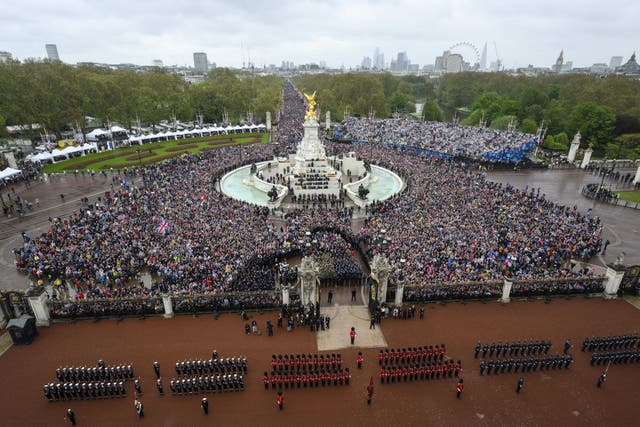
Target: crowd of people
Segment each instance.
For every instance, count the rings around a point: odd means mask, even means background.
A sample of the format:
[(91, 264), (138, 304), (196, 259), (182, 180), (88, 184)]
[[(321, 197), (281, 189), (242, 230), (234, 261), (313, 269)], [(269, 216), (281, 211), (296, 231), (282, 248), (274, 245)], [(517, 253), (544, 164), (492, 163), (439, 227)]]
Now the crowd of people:
[(504, 131), (487, 128), (473, 127), (441, 122), (424, 122), (411, 117), (385, 119), (346, 117), (342, 125), (344, 139), (378, 145), (393, 146), (400, 148), (408, 148), (453, 156), (462, 156), (476, 160), (480, 160), (487, 157), (487, 153), (515, 152), (528, 144), (535, 137), (523, 133), (512, 131)]
[[(586, 261), (600, 250), (601, 242), (600, 234), (602, 227), (599, 218), (583, 214), (575, 208), (555, 204), (534, 189), (527, 191), (508, 185), (487, 181), (485, 176), (472, 168), (431, 157), (406, 155), (402, 156), (394, 152), (374, 150), (374, 157), (382, 155), (406, 176), (411, 175), (410, 187), (403, 195), (372, 205), (370, 214), (359, 234), (369, 243), (382, 234), (388, 242), (387, 246), (370, 245), (370, 256), (377, 252), (385, 252), (393, 265), (402, 266), (405, 283), (416, 285), (494, 281), (508, 275), (515, 279), (562, 278), (571, 274), (566, 263), (571, 257)], [(461, 292), (496, 292), (489, 284), (487, 289), (479, 289), (476, 285)], [(429, 289), (424, 292), (449, 293), (456, 290), (443, 285), (440, 289)]]
[[(177, 158), (144, 169), (144, 186), (135, 186), (123, 179), (120, 185), (67, 218), (52, 222), (48, 233), (26, 238), (17, 260), (35, 282), (73, 287), (80, 303), (54, 302), (53, 317), (78, 317), (94, 315), (118, 315), (127, 311), (143, 315), (162, 312), (160, 293), (172, 294), (176, 312), (271, 307), (281, 304), (280, 297), (269, 292), (275, 290), (280, 264), (290, 255), (328, 254), (327, 268), (340, 280), (359, 278), (363, 273), (352, 257), (361, 244), (370, 247), (368, 258), (379, 252), (386, 253), (407, 285), (406, 299), (410, 301), (499, 295), (502, 288), (494, 283), (506, 274), (520, 280), (571, 276), (565, 262), (572, 257), (586, 260), (600, 249), (600, 219), (548, 201), (543, 194), (488, 181), (474, 167), (419, 154), (404, 153), (381, 146), (359, 147), (331, 144), (330, 149), (337, 153), (355, 150), (360, 157), (381, 163), (407, 179), (405, 192), (386, 201), (373, 203), (365, 212), (369, 215), (360, 231), (349, 241), (335, 235), (352, 236), (352, 209), (294, 209), (282, 213), (231, 199), (216, 190), (220, 177), (232, 169), (291, 151), (302, 136), (304, 99), (288, 82), (283, 93), (283, 108), (278, 114), (277, 144), (225, 148)], [(480, 146), (521, 142), (520, 136), (484, 130), (439, 125), (429, 134), (438, 141), (453, 137), (483, 142)], [(144, 272), (154, 277), (151, 286), (144, 286), (140, 277)], [(384, 230), (388, 245), (374, 245)], [(296, 278), (295, 272), (286, 279), (293, 282)], [(231, 291), (236, 297), (224, 296)]]

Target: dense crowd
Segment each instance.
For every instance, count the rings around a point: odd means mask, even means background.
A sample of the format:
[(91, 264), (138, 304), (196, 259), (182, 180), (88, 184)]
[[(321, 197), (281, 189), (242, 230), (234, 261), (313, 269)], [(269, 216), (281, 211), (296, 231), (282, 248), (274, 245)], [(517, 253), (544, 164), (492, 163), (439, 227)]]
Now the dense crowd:
[[(505, 273), (517, 279), (525, 279), (568, 276), (569, 272), (562, 267), (571, 258), (586, 260), (598, 252), (601, 245), (600, 231), (602, 227), (598, 218), (582, 214), (575, 208), (557, 205), (535, 190), (525, 191), (507, 185), (487, 181), (484, 175), (469, 167), (459, 166), (451, 162), (423, 156), (399, 155), (384, 149), (385, 159), (406, 176), (411, 176), (409, 189), (404, 195), (373, 205), (360, 235), (369, 242), (384, 234), (388, 246), (371, 246), (372, 252), (386, 252), (396, 266), (402, 265), (405, 281), (410, 284), (447, 283), (500, 280)], [(478, 290), (475, 286), (470, 292), (496, 292), (493, 287)], [(384, 150), (374, 150), (372, 156), (381, 156)], [(443, 290), (429, 290), (425, 292), (440, 292)]]
[[(26, 239), (18, 260), (35, 282), (69, 284), (82, 304), (55, 303), (53, 312), (56, 317), (80, 317), (87, 314), (116, 315), (128, 311), (145, 315), (163, 310), (159, 298), (149, 298), (166, 292), (173, 295), (176, 312), (276, 306), (282, 302), (273, 292), (283, 260), (292, 255), (325, 254), (326, 267), (334, 276), (344, 280), (360, 277), (362, 273), (352, 256), (362, 243), (371, 247), (368, 256), (384, 251), (396, 267), (402, 266), (409, 301), (476, 296), (499, 296), (501, 289), (496, 283), (505, 274), (521, 279), (569, 276), (564, 267), (569, 258), (587, 259), (600, 249), (600, 221), (573, 208), (556, 205), (534, 190), (526, 191), (488, 181), (472, 167), (417, 154), (408, 154), (382, 147), (329, 146), (334, 152), (355, 150), (361, 158), (375, 160), (408, 179), (403, 194), (368, 207), (366, 223), (351, 241), (343, 238), (352, 235), (352, 210), (297, 209), (282, 213), (230, 199), (217, 191), (216, 184), (223, 174), (238, 167), (291, 151), (302, 136), (304, 99), (288, 82), (283, 93), (283, 108), (279, 113), (277, 144), (224, 148), (170, 160), (144, 169), (144, 185), (138, 188), (126, 181), (66, 219), (52, 222), (48, 232)], [(434, 128), (433, 138), (462, 137), (490, 146), (502, 138), (515, 144), (522, 137), (497, 133), (490, 139), (484, 130), (474, 134), (469, 128)], [(155, 283), (144, 287), (139, 275), (149, 272)], [(227, 292), (247, 293), (231, 299), (218, 294)], [(374, 244), (382, 233), (389, 242), (384, 246)], [(287, 273), (286, 281), (295, 282), (295, 271)], [(128, 301), (129, 297), (146, 298), (138, 302)], [(447, 282), (447, 286), (422, 286)], [(481, 281), (483, 286), (463, 284)]]
[(515, 132), (511, 132), (492, 129), (457, 125), (452, 123), (436, 122), (424, 122), (410, 117), (387, 119), (363, 118), (347, 117), (343, 123), (344, 139), (379, 145), (390, 145), (398, 147), (406, 147), (454, 156), (462, 156), (479, 160), (487, 153), (496, 153), (505, 150), (517, 150), (532, 140), (534, 136)]

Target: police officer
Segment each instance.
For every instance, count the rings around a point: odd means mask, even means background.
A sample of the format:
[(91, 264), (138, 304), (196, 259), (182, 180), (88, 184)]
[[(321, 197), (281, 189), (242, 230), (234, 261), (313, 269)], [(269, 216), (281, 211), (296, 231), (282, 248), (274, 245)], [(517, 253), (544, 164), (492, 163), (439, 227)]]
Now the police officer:
[(72, 425), (76, 425), (76, 420), (74, 411), (70, 408), (67, 411), (65, 418), (66, 419), (68, 419), (71, 424)]
[(481, 345), (479, 341), (478, 342), (475, 347), (475, 352), (474, 356), (477, 360), (480, 350), (481, 352)]
[(201, 407), (205, 415), (208, 415), (209, 406), (208, 401), (206, 397), (203, 397), (201, 401)]
[(160, 370), (159, 363), (156, 361), (154, 361), (153, 364), (153, 368), (157, 378), (158, 380), (160, 377)]
[(567, 354), (568, 351), (571, 347), (571, 343), (570, 339), (568, 339), (565, 341), (564, 348), (564, 354)]
[(597, 384), (597, 387), (600, 388), (606, 380), (606, 371), (603, 371), (599, 377)]
[(480, 365), (480, 375), (484, 375), (485, 367), (486, 369), (486, 364), (484, 360), (481, 360)]

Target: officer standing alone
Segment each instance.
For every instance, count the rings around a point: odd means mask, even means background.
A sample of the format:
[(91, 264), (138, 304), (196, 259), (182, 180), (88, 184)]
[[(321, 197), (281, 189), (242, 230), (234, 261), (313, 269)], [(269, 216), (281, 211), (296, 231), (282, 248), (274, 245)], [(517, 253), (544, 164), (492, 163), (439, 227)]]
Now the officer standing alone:
[(209, 407), (208, 401), (206, 397), (203, 397), (201, 403), (201, 407), (204, 413), (204, 415), (208, 415), (208, 411)]
[(71, 424), (72, 425), (76, 425), (76, 421), (75, 414), (72, 409), (69, 408), (67, 411), (65, 418), (66, 419), (68, 419)]
[(457, 397), (459, 400), (464, 389), (463, 379), (461, 378), (457, 384), (456, 389), (457, 393)]

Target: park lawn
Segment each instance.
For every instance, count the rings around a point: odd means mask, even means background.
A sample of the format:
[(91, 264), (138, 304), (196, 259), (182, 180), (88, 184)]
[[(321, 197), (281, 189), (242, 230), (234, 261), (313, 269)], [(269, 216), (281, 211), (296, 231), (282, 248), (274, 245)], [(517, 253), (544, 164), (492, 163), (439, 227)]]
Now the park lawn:
[(619, 199), (622, 200), (638, 203), (640, 203), (640, 191), (636, 191), (633, 190), (629, 191), (620, 191), (614, 192), (619, 195)]
[(259, 138), (261, 144), (267, 143), (269, 139), (268, 133), (251, 133), (245, 134), (219, 135), (153, 143), (140, 146), (136, 145), (88, 155), (83, 157), (79, 157), (45, 166), (42, 171), (46, 173), (55, 173), (66, 172), (117, 169), (121, 169), (156, 163), (161, 161), (188, 153), (198, 153), (203, 151), (236, 145), (250, 143)]

